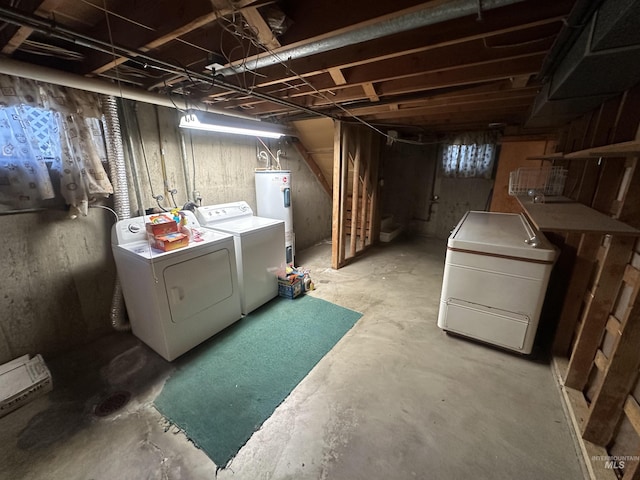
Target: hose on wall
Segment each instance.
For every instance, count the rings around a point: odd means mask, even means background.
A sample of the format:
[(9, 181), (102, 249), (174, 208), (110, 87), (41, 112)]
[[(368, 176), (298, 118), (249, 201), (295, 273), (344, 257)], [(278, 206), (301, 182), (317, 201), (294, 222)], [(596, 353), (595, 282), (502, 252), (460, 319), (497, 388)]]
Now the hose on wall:
[[(116, 97), (112, 96), (102, 96), (102, 102), (105, 119), (105, 139), (110, 175), (114, 190), (114, 208), (120, 220), (130, 218), (130, 206), (124, 152), (118, 113), (118, 107)], [(121, 284), (116, 276), (110, 312), (111, 324), (116, 331), (127, 331), (131, 329), (130, 323), (125, 317), (124, 301)]]

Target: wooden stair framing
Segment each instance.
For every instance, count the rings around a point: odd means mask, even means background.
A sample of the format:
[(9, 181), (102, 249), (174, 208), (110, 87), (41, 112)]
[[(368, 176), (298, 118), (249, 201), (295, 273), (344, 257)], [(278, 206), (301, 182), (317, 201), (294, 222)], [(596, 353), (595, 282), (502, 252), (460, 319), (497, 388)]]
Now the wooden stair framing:
[(375, 136), (371, 130), (359, 125), (352, 125), (336, 121), (334, 131), (333, 214), (332, 233), (332, 268), (337, 269), (345, 265), (376, 242), (379, 231), (378, 190), (378, 175), (379, 151)]

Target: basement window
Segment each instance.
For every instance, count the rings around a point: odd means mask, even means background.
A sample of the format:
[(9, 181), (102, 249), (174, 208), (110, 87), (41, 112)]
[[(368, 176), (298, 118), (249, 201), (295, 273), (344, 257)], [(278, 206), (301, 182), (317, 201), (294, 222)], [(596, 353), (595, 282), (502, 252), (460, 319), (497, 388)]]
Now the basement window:
[(96, 94), (7, 75), (0, 75), (0, 211), (38, 208), (59, 207), (62, 201), (68, 206), (71, 215), (87, 215), (89, 204), (113, 194), (113, 188), (104, 168), (106, 157), (102, 124), (102, 109), (100, 97)]
[(456, 178), (481, 178), (490, 179), (493, 169), (497, 148), (497, 137), (490, 133), (481, 132), (479, 133), (470, 133), (453, 137), (445, 141), (442, 150), (442, 167), (445, 176)]

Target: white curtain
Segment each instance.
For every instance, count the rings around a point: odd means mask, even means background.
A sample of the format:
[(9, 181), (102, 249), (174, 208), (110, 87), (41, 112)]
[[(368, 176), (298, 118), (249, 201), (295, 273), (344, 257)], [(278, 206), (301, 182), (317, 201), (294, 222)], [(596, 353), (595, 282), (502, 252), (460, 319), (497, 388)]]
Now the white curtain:
[(100, 123), (101, 115), (99, 97), (90, 93), (4, 75), (0, 75), (0, 139), (2, 151), (0, 158), (0, 202), (15, 208), (28, 208), (40, 205), (43, 200), (54, 198), (54, 191), (46, 161), (59, 173), (61, 194), (74, 213), (87, 214), (89, 203), (114, 192), (103, 166), (105, 159)]
[(456, 136), (448, 139), (443, 146), (442, 164), (443, 170), (445, 176), (462, 178), (485, 178), (490, 179), (496, 152), (497, 135), (491, 132), (479, 132), (477, 133), (468, 133)]

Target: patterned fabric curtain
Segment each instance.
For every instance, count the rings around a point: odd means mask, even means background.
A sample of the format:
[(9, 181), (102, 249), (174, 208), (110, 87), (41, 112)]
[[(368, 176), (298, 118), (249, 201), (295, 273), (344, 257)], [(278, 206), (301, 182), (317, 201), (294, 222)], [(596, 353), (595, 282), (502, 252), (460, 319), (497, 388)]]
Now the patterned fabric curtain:
[(0, 75), (0, 139), (2, 150), (0, 158), (0, 203), (17, 208), (28, 208), (39, 205), (42, 200), (53, 198), (53, 190), (45, 159), (49, 161), (52, 170), (58, 171), (60, 178), (60, 193), (75, 213), (87, 214), (89, 203), (100, 197), (105, 197), (114, 192), (103, 166), (105, 159), (100, 123), (101, 115), (99, 97), (94, 94), (9, 76)]
[(497, 135), (491, 132), (481, 132), (479, 133), (469, 133), (451, 138), (443, 145), (443, 169), (445, 176), (463, 178), (484, 178), (489, 179), (491, 176), (496, 149)]

